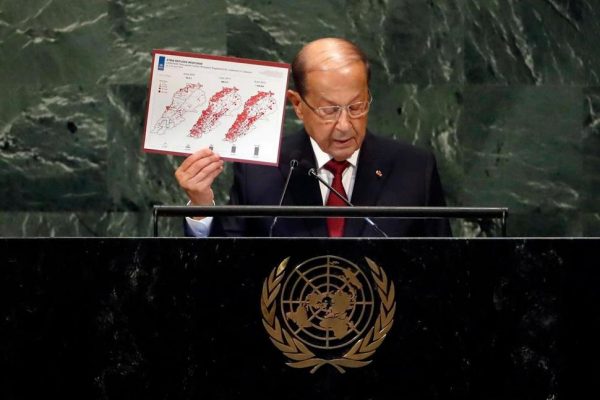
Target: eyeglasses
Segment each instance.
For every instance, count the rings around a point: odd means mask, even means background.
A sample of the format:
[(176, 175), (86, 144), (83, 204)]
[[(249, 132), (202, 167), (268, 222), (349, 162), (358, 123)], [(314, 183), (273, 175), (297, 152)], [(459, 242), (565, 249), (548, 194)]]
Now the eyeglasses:
[(337, 121), (341, 115), (341, 111), (345, 109), (350, 118), (359, 118), (367, 114), (373, 99), (371, 94), (369, 91), (369, 101), (361, 101), (346, 105), (339, 105), (319, 107), (316, 108), (312, 106), (301, 96), (302, 101), (318, 116), (325, 121)]

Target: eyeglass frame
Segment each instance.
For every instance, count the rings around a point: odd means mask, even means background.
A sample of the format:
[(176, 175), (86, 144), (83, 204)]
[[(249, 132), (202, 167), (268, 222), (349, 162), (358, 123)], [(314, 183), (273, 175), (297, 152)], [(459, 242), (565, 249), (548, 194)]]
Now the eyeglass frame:
[[(338, 120), (342, 114), (342, 110), (346, 110), (348, 117), (352, 119), (357, 119), (367, 115), (370, 109), (370, 106), (373, 101), (373, 96), (369, 89), (368, 93), (370, 98), (366, 101), (360, 101), (344, 105), (338, 105), (318, 107), (316, 108), (309, 104), (303, 96), (299, 94), (300, 98), (308, 107), (316, 115), (323, 120), (329, 122), (333, 122)], [(360, 103), (367, 103), (366, 111), (358, 116), (353, 116), (350, 112), (349, 107)], [(318, 111), (319, 110), (325, 108), (337, 108), (336, 116), (335, 118), (327, 119), (327, 117), (320, 114)]]

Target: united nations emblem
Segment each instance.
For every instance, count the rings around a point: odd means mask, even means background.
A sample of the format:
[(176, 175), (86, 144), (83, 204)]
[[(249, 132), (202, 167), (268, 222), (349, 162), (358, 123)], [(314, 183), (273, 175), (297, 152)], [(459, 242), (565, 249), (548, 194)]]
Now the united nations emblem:
[(385, 273), (374, 261), (365, 257), (367, 269), (340, 257), (328, 255), (308, 259), (287, 272), (290, 257), (286, 258), (273, 270), (263, 284), (261, 306), (264, 326), (272, 342), (288, 359), (287, 365), (296, 368), (311, 368), (312, 374), (322, 366), (328, 364), (344, 374), (346, 368), (362, 367), (371, 363), (369, 359), (381, 344), (392, 326), (395, 311), (394, 286)]

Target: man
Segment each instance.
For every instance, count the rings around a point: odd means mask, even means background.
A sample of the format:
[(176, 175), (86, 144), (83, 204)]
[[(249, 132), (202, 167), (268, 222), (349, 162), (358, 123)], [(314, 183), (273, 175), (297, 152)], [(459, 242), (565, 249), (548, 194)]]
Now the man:
[[(445, 202), (434, 158), (429, 152), (396, 141), (375, 136), (367, 130), (368, 112), (372, 99), (369, 87), (370, 69), (365, 55), (357, 46), (343, 39), (327, 38), (311, 42), (301, 49), (292, 64), (292, 74), (296, 90), (289, 90), (287, 96), (304, 127), (300, 132), (283, 138), (279, 167), (234, 164), (234, 181), (230, 195), (230, 204), (251, 205), (278, 205), (292, 158), (301, 161), (300, 169), (294, 172), (284, 199), (283, 205), (343, 205), (338, 197), (306, 172), (306, 164), (314, 166), (319, 175), (339, 189), (355, 206), (444, 206)], [(338, 236), (382, 236), (362, 218), (334, 218), (325, 220), (312, 218), (280, 218), (272, 228), (272, 219), (243, 218), (187, 219), (187, 231), (193, 235), (230, 236), (304, 236), (315, 237)], [(211, 185), (223, 169), (223, 161), (209, 149), (203, 149), (188, 157), (174, 173), (180, 185), (186, 192), (192, 205), (210, 205), (215, 203)], [(378, 227), (390, 237), (419, 236), (450, 236), (450, 229), (447, 220), (431, 219), (373, 219)]]

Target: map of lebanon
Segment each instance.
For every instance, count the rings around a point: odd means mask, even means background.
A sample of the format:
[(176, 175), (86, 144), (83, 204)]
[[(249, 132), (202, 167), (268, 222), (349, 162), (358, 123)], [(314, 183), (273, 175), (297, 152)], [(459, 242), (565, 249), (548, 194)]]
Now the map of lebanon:
[(277, 103), (276, 103), (273, 92), (269, 91), (270, 92), (259, 91), (257, 94), (252, 96), (245, 102), (243, 110), (237, 117), (225, 136), (225, 140), (232, 142), (236, 141), (240, 137), (248, 133), (254, 127), (255, 123), (266, 115), (274, 112)]
[(154, 125), (151, 131), (151, 134), (164, 135), (166, 130), (174, 128), (185, 120), (184, 114), (195, 111), (206, 103), (206, 97), (204, 92), (200, 83), (189, 83), (174, 93), (170, 105), (166, 107), (160, 118)]
[(213, 95), (210, 99), (207, 108), (203, 110), (195, 125), (190, 129), (189, 136), (198, 138), (213, 130), (223, 117), (240, 108), (242, 100), (239, 94), (239, 89), (235, 87), (225, 87)]

